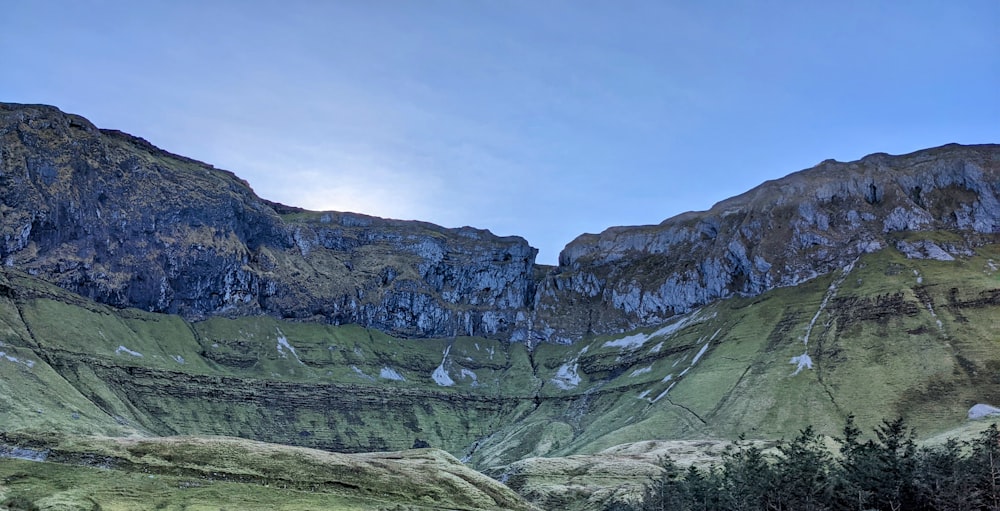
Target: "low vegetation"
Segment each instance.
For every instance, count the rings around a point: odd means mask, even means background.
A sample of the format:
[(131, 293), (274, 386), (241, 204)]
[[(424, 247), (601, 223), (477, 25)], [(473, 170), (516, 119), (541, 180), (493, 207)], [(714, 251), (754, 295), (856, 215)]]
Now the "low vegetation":
[(457, 459), (438, 449), (419, 449), (386, 453), (344, 454), (222, 437), (179, 437), (144, 439), (120, 439), (70, 436), (44, 433), (0, 434), (0, 509), (81, 510), (218, 510), (223, 509), (300, 511), (322, 509), (351, 510), (536, 510), (505, 486), (464, 466)]

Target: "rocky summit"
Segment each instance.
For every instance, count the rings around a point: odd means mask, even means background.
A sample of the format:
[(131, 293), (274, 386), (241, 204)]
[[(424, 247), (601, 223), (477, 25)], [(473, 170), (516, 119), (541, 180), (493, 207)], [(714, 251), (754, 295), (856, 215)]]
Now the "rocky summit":
[[(945, 146), (900, 156), (874, 154), (849, 164), (828, 160), (698, 212), (685, 213), (656, 225), (614, 228), (578, 237), (565, 248), (556, 267), (535, 264), (535, 250), (524, 240), (469, 227), (455, 228), (341, 212), (314, 212), (261, 199), (236, 175), (162, 150), (135, 136), (97, 128), (85, 119), (48, 106), (0, 104), (0, 504), (14, 497), (51, 509), (133, 509), (242, 501), (245, 509), (316, 509), (598, 509), (639, 500), (647, 480), (662, 473), (662, 455), (705, 464), (741, 435), (766, 443), (813, 425), (819, 434), (836, 435), (848, 414), (868, 430), (886, 418), (904, 416), (926, 439), (977, 428), (1000, 406), (1000, 237), (1000, 146)], [(108, 469), (121, 475), (118, 488), (108, 487)], [(144, 491), (156, 502), (135, 500)]]

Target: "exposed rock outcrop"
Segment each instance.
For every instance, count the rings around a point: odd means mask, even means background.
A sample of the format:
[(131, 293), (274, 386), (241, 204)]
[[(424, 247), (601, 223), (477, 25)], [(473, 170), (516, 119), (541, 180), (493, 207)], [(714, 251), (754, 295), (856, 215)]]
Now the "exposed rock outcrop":
[(970, 254), (970, 248), (994, 239), (1000, 225), (1000, 146), (945, 146), (901, 156), (874, 154), (849, 164), (829, 160), (717, 204), (708, 211), (685, 213), (653, 226), (613, 227), (600, 234), (584, 234), (564, 248), (557, 269), (534, 265), (535, 251), (520, 237), (501, 237), (471, 227), (449, 229), (421, 222), (389, 220), (350, 213), (312, 212), (264, 201), (235, 175), (158, 149), (139, 137), (97, 128), (81, 117), (62, 113), (54, 107), (0, 104), (0, 260), (102, 303), (201, 318), (210, 315), (270, 314), (279, 317), (334, 323), (356, 323), (404, 336), (482, 335), (525, 342), (572, 342), (589, 333), (618, 332), (655, 324), (725, 297), (757, 295), (778, 286), (791, 286), (850, 264), (861, 254), (893, 246), (911, 258), (946, 260)]
[(731, 295), (753, 296), (778, 286), (791, 286), (850, 264), (858, 255), (894, 246), (909, 257), (947, 260), (971, 253), (969, 248), (994, 239), (1000, 226), (1000, 146), (968, 146), (950, 145), (901, 156), (874, 154), (849, 164), (828, 160), (814, 167), (764, 184), (748, 192), (719, 203), (706, 212), (685, 213), (654, 226), (614, 227), (596, 235), (586, 233), (570, 243), (560, 255), (560, 266), (541, 283), (535, 300), (536, 328), (551, 339), (568, 341), (590, 332), (622, 331), (662, 322), (669, 317)]
[(85, 119), (46, 106), (0, 105), (0, 260), (100, 302), (198, 318), (210, 315), (266, 314), (336, 323), (358, 323), (409, 336), (481, 335), (507, 337), (517, 335), (517, 324), (526, 322), (525, 311), (533, 296), (533, 267), (536, 251), (519, 237), (502, 238), (474, 228), (447, 229), (426, 223), (397, 221), (346, 213), (314, 213), (258, 199), (245, 181), (209, 165), (162, 151), (143, 140), (117, 131), (99, 130)]

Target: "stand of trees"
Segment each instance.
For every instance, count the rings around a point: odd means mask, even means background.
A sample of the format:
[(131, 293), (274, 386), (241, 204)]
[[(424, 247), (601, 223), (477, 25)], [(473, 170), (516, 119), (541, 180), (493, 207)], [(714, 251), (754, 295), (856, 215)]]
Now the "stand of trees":
[(642, 505), (625, 507), (645, 511), (687, 510), (794, 511), (826, 510), (943, 511), (1000, 510), (1000, 432), (994, 424), (973, 441), (962, 442), (952, 439), (939, 446), (917, 448), (914, 433), (903, 420), (885, 421), (874, 430), (874, 439), (862, 440), (862, 432), (849, 416), (839, 439), (839, 454), (832, 451), (809, 426), (795, 438), (780, 442), (773, 453), (742, 441), (724, 455), (721, 464), (704, 469), (693, 467), (682, 469), (668, 459), (663, 462), (665, 474), (650, 485)]

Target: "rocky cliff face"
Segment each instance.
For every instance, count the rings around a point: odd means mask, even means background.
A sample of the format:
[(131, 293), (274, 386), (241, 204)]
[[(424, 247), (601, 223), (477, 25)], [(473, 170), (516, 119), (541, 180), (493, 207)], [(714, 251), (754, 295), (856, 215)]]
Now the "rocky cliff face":
[(44, 106), (0, 105), (0, 260), (100, 302), (198, 318), (210, 315), (266, 314), (336, 323), (359, 323), (403, 335), (421, 336), (478, 335), (507, 337), (520, 335), (517, 324), (526, 322), (525, 311), (534, 294), (533, 265), (536, 251), (519, 237), (501, 238), (473, 228), (448, 229), (424, 223), (396, 221), (345, 213), (311, 213), (258, 199), (247, 183), (228, 172), (157, 149), (144, 140), (119, 132), (98, 129), (85, 119)]
[(654, 226), (614, 227), (598, 235), (584, 234), (569, 244), (560, 255), (560, 266), (541, 283), (535, 299), (536, 325), (554, 339), (569, 340), (589, 332), (621, 331), (660, 323), (666, 318), (730, 296), (753, 296), (778, 286), (792, 286), (850, 264), (860, 256), (892, 245), (912, 258), (950, 259), (971, 253), (970, 248), (994, 239), (1000, 227), (1000, 146), (968, 146), (950, 145), (902, 156), (874, 154), (855, 162), (843, 163), (830, 160), (719, 203), (707, 212), (682, 214)]
[(1000, 146), (946, 146), (902, 156), (875, 154), (850, 164), (831, 161), (762, 185), (703, 212), (682, 214), (655, 226), (615, 227), (597, 235), (584, 234), (565, 247), (557, 269), (535, 266), (535, 250), (519, 237), (502, 238), (474, 228), (447, 229), (426, 223), (389, 220), (348, 213), (312, 212), (263, 201), (235, 175), (158, 149), (140, 138), (97, 128), (84, 119), (48, 106), (0, 105), (0, 260), (102, 303), (201, 318), (209, 315), (264, 315), (332, 323), (356, 323), (404, 336), (481, 335), (524, 342), (572, 342), (589, 333), (619, 332), (657, 323), (725, 297), (756, 295), (776, 287), (794, 285), (853, 263), (859, 255), (892, 246), (915, 258), (950, 259), (994, 238), (1000, 226)]

